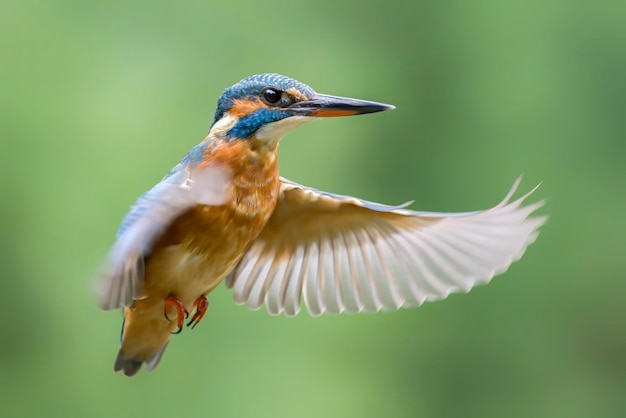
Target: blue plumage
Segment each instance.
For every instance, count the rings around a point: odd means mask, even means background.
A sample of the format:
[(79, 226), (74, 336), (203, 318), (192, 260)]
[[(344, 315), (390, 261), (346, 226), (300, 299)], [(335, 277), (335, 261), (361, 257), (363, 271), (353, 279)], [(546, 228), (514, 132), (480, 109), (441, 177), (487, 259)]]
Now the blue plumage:
[(228, 138), (242, 138), (246, 139), (251, 137), (259, 128), (266, 124), (279, 121), (288, 117), (292, 116), (290, 112), (264, 108), (262, 108), (242, 118), (227, 133)]

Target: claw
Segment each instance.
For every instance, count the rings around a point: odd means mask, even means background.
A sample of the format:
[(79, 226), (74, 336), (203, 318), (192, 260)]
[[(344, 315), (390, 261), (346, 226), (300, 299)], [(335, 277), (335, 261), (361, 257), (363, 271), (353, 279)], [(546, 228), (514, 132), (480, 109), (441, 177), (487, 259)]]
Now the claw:
[(168, 315), (168, 311), (173, 308), (177, 311), (177, 325), (178, 329), (171, 334), (179, 334), (182, 330), (184, 319), (188, 318), (188, 312), (185, 307), (182, 301), (181, 301), (173, 295), (171, 294), (165, 299), (164, 308), (164, 315), (167, 320), (171, 321)]
[(209, 303), (205, 296), (201, 295), (194, 303), (195, 312), (191, 320), (187, 324), (188, 328), (190, 325), (192, 329), (201, 321), (205, 314), (208, 309)]

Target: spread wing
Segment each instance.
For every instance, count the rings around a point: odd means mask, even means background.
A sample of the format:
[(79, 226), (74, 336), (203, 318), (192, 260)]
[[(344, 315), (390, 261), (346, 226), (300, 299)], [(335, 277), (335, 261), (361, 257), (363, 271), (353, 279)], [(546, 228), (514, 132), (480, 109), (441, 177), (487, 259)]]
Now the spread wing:
[(236, 268), (227, 279), (227, 285), (233, 289), (235, 301), (257, 310), (264, 303), (271, 314), (297, 315), (303, 300), (310, 314), (393, 310), (420, 305), (425, 301), (442, 299), (455, 292), (467, 292), (476, 285), (488, 282), (495, 275), (504, 271), (524, 254), (525, 249), (537, 238), (539, 228), (545, 221), (546, 217), (529, 217), (543, 202), (522, 206), (523, 202), (537, 187), (517, 200), (510, 201), (521, 179), (517, 180), (503, 201), (489, 210), (463, 213), (440, 213), (420, 212), (404, 209), (407, 205), (392, 207), (345, 196), (336, 195), (316, 190), (282, 179), (281, 195), (275, 211), (264, 230), (249, 248)]
[(198, 205), (220, 205), (226, 203), (229, 191), (230, 173), (224, 166), (215, 166), (199, 168), (191, 152), (158, 184), (140, 197), (123, 220), (117, 235), (117, 240), (112, 248), (104, 265), (102, 275), (102, 284), (100, 290), (100, 308), (105, 309), (114, 309), (125, 306), (130, 306), (134, 300), (140, 297), (143, 286), (144, 266), (144, 258), (150, 254), (154, 242), (176, 218), (187, 210)]

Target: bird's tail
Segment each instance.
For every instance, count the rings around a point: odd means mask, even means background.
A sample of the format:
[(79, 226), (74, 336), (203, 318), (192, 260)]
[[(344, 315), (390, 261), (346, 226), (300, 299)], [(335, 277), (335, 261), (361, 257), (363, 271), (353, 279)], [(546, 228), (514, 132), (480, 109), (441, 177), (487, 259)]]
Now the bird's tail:
[(114, 371), (118, 371), (123, 370), (124, 374), (130, 377), (135, 375), (140, 369), (143, 363), (146, 362), (146, 369), (151, 372), (158, 364), (169, 342), (167, 342), (153, 355), (147, 360), (143, 360), (135, 358), (124, 358), (122, 355), (122, 349), (119, 350), (114, 365)]

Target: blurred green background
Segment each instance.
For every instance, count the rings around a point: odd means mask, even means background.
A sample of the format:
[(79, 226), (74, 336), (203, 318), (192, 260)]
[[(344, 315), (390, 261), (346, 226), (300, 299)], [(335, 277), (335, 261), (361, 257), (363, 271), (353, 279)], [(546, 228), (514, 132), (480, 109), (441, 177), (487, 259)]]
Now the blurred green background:
[[(2, 141), (1, 274), (0, 416), (187, 417), (191, 416), (240, 417), (621, 417), (626, 407), (626, 151), (626, 1), (461, 1), (309, 2), (111, 1), (107, 2), (3, 0), (0, 6), (0, 136)], [(523, 190), (544, 181), (534, 199), (549, 198), (543, 213), (552, 217), (523, 259), (489, 285), (418, 309), (377, 315), (284, 318), (234, 305), (229, 291), (221, 286), (213, 295), (210, 313), (199, 327), (175, 337), (157, 371), (130, 379), (112, 372), (121, 322), (120, 314), (98, 311), (91, 288), (94, 274), (109, 248), (121, 218), (138, 195), (158, 181), (206, 133), (220, 92), (247, 75), (275, 71), (300, 79), (321, 92), (394, 103), (396, 112), (316, 122), (291, 133), (281, 145), (281, 174), (296, 181), (322, 189), (394, 204), (416, 198), (415, 209), (446, 211), (484, 209), (500, 200), (518, 175), (524, 173)]]

